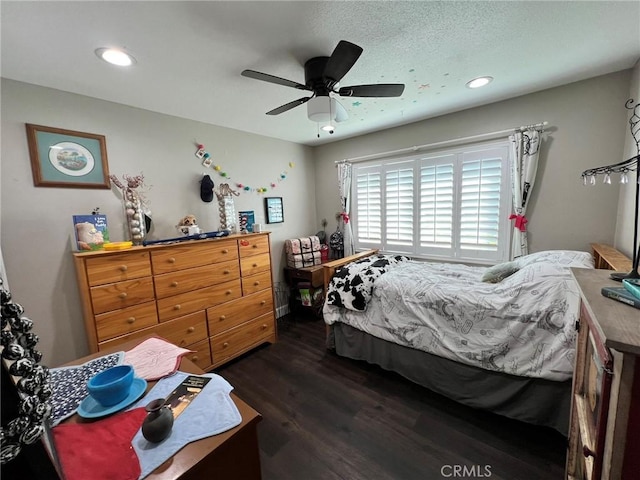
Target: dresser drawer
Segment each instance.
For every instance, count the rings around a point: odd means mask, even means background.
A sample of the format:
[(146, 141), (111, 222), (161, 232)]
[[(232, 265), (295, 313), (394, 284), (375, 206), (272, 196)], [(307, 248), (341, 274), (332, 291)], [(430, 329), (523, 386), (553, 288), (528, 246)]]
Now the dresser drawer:
[(242, 293), (240, 279), (200, 289), (185, 293), (157, 300), (159, 321), (165, 321), (194, 312), (241, 297)]
[(244, 323), (248, 320), (273, 311), (273, 300), (271, 288), (210, 308), (207, 311), (207, 317), (209, 329), (209, 335), (212, 336)]
[(275, 330), (273, 313), (269, 313), (243, 324), (228, 331), (215, 336), (210, 339), (213, 364), (216, 365), (228, 358), (261, 343), (274, 334)]
[(239, 250), (240, 258), (262, 254), (269, 253), (269, 247), (268, 236), (264, 235), (258, 236), (249, 236), (245, 238), (238, 240), (238, 246)]
[(248, 257), (244, 257), (240, 259), (240, 266), (241, 274), (244, 278), (244, 276), (254, 275), (261, 272), (270, 271), (270, 255), (267, 253)]
[(231, 260), (223, 262), (187, 269), (160, 275), (156, 275), (153, 279), (157, 298), (164, 298), (169, 296), (183, 293), (237, 279), (240, 277), (239, 266), (237, 260)]
[(207, 264), (213, 264), (233, 260), (238, 258), (238, 252), (236, 240), (212, 240), (210, 241), (202, 241), (202, 244), (187, 242), (183, 245), (173, 245), (170, 249), (166, 249), (155, 250), (151, 252), (151, 261), (153, 268), (153, 273), (157, 275), (200, 266)]
[(151, 276), (139, 279), (114, 283), (91, 288), (91, 300), (94, 314), (98, 314), (131, 306), (154, 300), (154, 295), (153, 282)]
[(148, 252), (134, 252), (101, 256), (86, 259), (86, 273), (89, 285), (93, 286), (139, 278), (151, 275), (151, 266)]
[(162, 323), (154, 328), (154, 333), (164, 338), (175, 345), (185, 348), (193, 349), (191, 345), (200, 341), (207, 339), (208, 333), (206, 319), (206, 312), (203, 310), (192, 314)]
[(199, 367), (204, 370), (206, 370), (210, 368), (212, 364), (212, 360), (210, 348), (210, 343), (208, 339), (202, 341), (188, 347), (186, 347), (195, 352), (189, 353), (184, 356), (194, 363)]
[(247, 295), (266, 289), (270, 289), (272, 284), (271, 277), (271, 271), (270, 270), (258, 274), (242, 278), (242, 283), (243, 295)]
[(155, 302), (151, 301), (143, 304), (95, 316), (95, 322), (98, 340), (100, 342), (137, 331), (158, 324)]

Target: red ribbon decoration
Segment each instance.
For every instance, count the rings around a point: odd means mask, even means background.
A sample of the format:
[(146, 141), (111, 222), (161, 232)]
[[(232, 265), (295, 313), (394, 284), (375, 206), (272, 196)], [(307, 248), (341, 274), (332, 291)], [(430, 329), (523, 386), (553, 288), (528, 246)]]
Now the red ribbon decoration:
[(343, 212), (340, 214), (344, 223), (347, 224), (349, 223), (349, 215), (345, 212)]
[(527, 218), (523, 215), (512, 214), (511, 216), (510, 214), (509, 220), (511, 220), (515, 219), (515, 228), (518, 228), (521, 232), (525, 232), (526, 230), (526, 225), (528, 222)]

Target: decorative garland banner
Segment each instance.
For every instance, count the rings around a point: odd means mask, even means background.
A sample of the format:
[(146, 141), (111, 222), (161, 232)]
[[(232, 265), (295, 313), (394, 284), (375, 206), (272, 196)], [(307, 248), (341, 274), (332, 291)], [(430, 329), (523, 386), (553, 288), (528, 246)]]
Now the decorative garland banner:
[[(219, 176), (227, 180), (232, 180), (231, 176), (219, 165), (214, 164), (213, 160), (209, 152), (207, 152), (203, 144), (197, 144), (197, 148), (195, 155), (198, 159), (202, 160), (202, 165), (208, 168), (213, 168), (213, 170), (217, 172)], [(268, 192), (269, 188), (274, 189), (278, 186), (276, 182), (281, 182), (285, 180), (290, 171), (286, 169), (281, 171), (277, 179), (269, 183), (269, 187), (262, 186), (258, 187), (251, 186), (241, 182), (235, 182), (235, 186), (243, 192), (254, 192), (260, 194)], [(294, 162), (289, 162), (288, 165), (289, 169), (293, 169), (295, 165)]]

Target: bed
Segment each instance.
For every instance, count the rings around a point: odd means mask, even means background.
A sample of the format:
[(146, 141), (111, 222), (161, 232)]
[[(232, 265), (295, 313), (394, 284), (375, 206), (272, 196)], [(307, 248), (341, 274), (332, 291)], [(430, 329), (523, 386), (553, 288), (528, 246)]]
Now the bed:
[(474, 408), (485, 409), (507, 417), (552, 428), (566, 435), (568, 430), (575, 340), (580, 301), (578, 288), (569, 268), (593, 268), (593, 256), (586, 252), (554, 250), (535, 253), (491, 268), (410, 260), (404, 256), (381, 255), (372, 250), (325, 265), (326, 298), (322, 313), (327, 329), (327, 346), (341, 356), (369, 362), (395, 372), (431, 390)]

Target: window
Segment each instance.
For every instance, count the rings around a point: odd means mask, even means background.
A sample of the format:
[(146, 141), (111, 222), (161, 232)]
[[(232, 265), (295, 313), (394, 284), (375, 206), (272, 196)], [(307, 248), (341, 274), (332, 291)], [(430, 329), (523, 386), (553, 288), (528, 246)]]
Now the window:
[(380, 160), (353, 165), (352, 197), (354, 202), (352, 209), (353, 230), (356, 248), (379, 248), (384, 252), (404, 253), (417, 257), (489, 263), (507, 260), (509, 252), (510, 226), (508, 219), (511, 195), (508, 142), (469, 146), (401, 158)]

